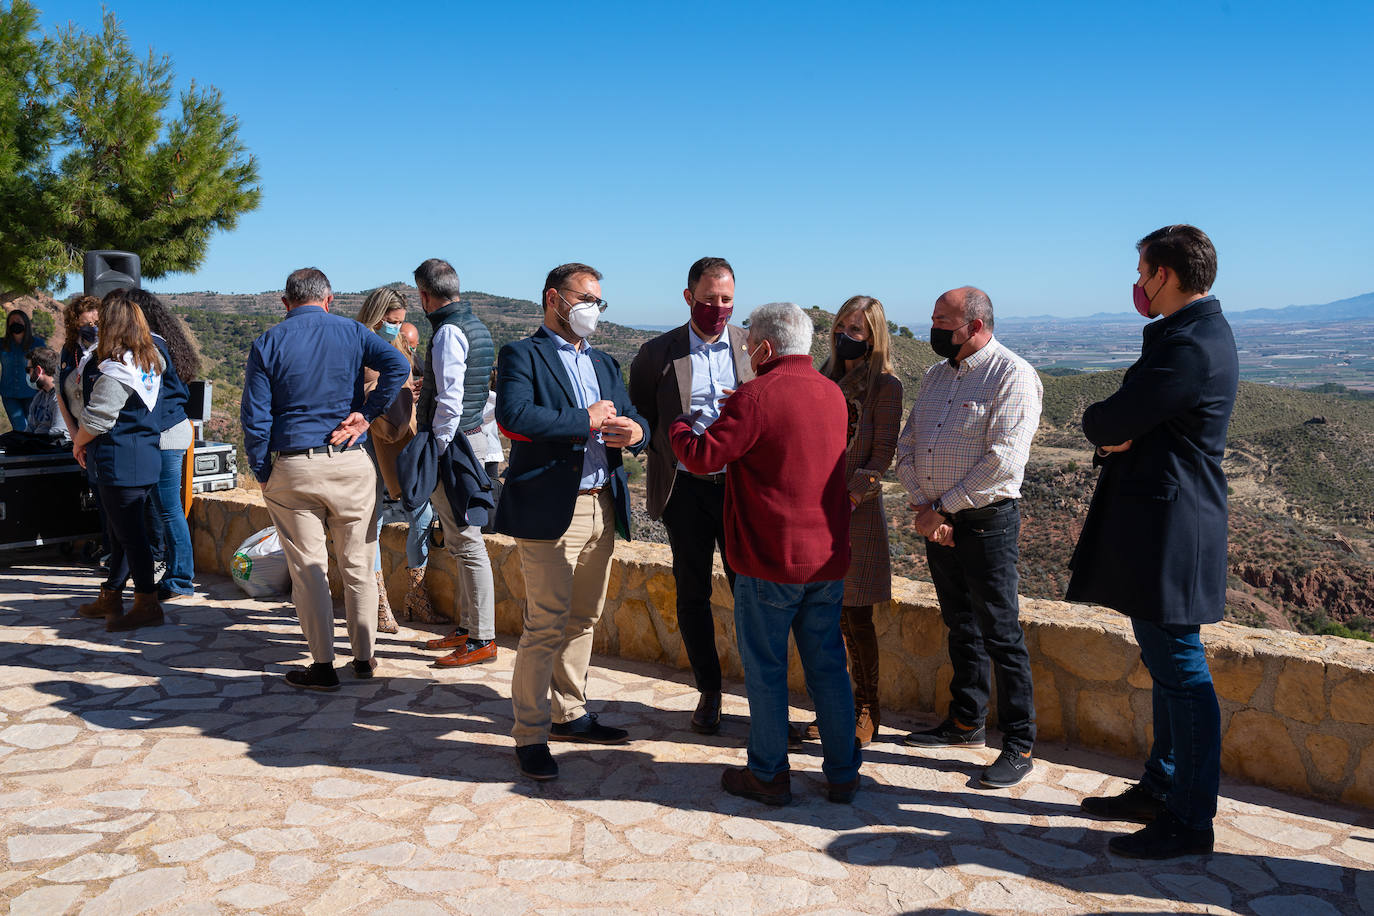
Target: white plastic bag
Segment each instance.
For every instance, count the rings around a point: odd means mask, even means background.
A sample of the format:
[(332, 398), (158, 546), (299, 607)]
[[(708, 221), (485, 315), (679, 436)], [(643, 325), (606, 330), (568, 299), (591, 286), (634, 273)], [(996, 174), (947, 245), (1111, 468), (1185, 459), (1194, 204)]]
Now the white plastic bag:
[(234, 554), (231, 565), (231, 574), (234, 582), (248, 595), (258, 598), (289, 594), (290, 578), (286, 559), (275, 528), (268, 527), (253, 534), (240, 545)]

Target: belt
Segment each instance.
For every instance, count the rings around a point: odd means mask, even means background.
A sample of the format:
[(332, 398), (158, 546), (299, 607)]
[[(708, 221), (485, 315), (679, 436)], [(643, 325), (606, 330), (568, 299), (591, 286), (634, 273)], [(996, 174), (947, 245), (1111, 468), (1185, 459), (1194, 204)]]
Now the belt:
[(462, 430), (461, 433), (465, 436), (471, 436), (483, 431), (483, 426), (480, 424), (468, 430)]
[(605, 487), (601, 486), (588, 489), (582, 489), (578, 491), (578, 495), (599, 495)]
[(1004, 507), (1016, 504), (1016, 499), (1008, 497), (996, 501), (985, 506), (962, 510), (953, 514), (952, 519), (959, 522), (970, 522), (981, 521), (991, 518)]
[(686, 472), (690, 477), (707, 482), (712, 484), (721, 485), (725, 484), (726, 476), (725, 471), (713, 474), (701, 474), (690, 472)]
[(362, 448), (362, 443), (358, 442), (348, 446), (339, 446), (327, 445), (299, 450), (285, 450), (275, 453), (279, 457), (286, 457), (306, 455), (331, 454), (355, 450)]

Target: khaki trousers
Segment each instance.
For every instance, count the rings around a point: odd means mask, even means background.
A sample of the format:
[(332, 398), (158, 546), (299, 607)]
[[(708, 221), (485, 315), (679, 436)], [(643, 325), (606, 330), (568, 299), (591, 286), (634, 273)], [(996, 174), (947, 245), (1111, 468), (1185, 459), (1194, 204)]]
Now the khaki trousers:
[(546, 742), (551, 721), (562, 723), (575, 720), (585, 714), (585, 688), (593, 641), (593, 630), (604, 607), (615, 535), (615, 511), (609, 486), (596, 495), (578, 495), (571, 523), (561, 538), (554, 540), (516, 539), (525, 582), (526, 600), (523, 631), (517, 650), (512, 679), (514, 721), (513, 736), (518, 747)]
[[(458, 587), (455, 591), (459, 623), (475, 639), (486, 640), (495, 639), (494, 581), (484, 538), (479, 526), (465, 524), (457, 517), (450, 504), (441, 480), (431, 497), (431, 504), (440, 521), (446, 548), (453, 558), (458, 574)], [(474, 449), (486, 449), (485, 434), (480, 432), (467, 438)]]
[(288, 563), (298, 617), (315, 663), (332, 663), (335, 658), (333, 604), (328, 582), (328, 552), (326, 534), (332, 535), (335, 560), (343, 581), (347, 628), (354, 659), (365, 660), (373, 658), (378, 612), (377, 582), (372, 568), (376, 549), (376, 473), (372, 462), (363, 449), (327, 454), (284, 456), (275, 461), (263, 491), (268, 513), (278, 532)]

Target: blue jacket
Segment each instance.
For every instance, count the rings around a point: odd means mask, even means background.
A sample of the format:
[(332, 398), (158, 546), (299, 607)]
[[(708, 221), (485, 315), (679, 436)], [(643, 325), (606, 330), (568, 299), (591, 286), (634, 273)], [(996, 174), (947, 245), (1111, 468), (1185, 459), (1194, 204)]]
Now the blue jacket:
[[(351, 413), (360, 411), (369, 424), (387, 409), (409, 377), (410, 365), (400, 351), (358, 321), (329, 313), (314, 304), (293, 307), (284, 319), (254, 340), (247, 363), (240, 412), (246, 459), (259, 481), (266, 482), (271, 472), (271, 452), (303, 450), (326, 445), (331, 432)], [(363, 366), (381, 373), (376, 386), (365, 400)]]
[(1087, 438), (1096, 445), (1115, 445), (1132, 439), (1131, 449), (1100, 459), (1102, 469), (1072, 561), (1067, 599), (1101, 604), (1136, 618), (1160, 624), (1192, 626), (1219, 621), (1224, 614), (1227, 566), (1227, 483), (1221, 464), (1238, 384), (1238, 357), (1231, 329), (1216, 298), (1209, 296), (1145, 327), (1141, 356), (1127, 372), (1117, 393), (1085, 410), (1082, 425)]
[(172, 363), (170, 354), (165, 339), (153, 333), (152, 338), (166, 364), (162, 379), (162, 385), (157, 405), (159, 431), (165, 432), (188, 419), (184, 408), (189, 398), (189, 390), (185, 380), (181, 379)]
[(0, 395), (9, 398), (22, 400), (34, 397), (36, 393), (26, 382), (28, 355), (32, 348), (45, 346), (45, 339), (31, 333), (32, 346), (27, 348), (18, 347), (6, 336), (4, 342), (0, 347)]
[[(92, 440), (87, 449), (87, 474), (92, 483), (107, 486), (138, 487), (157, 483), (161, 475), (162, 463), (159, 422), (162, 400), (165, 395), (165, 385), (151, 411), (137, 393), (131, 391), (112, 428)], [(84, 400), (89, 401), (95, 383), (100, 377), (99, 360), (93, 355), (85, 366), (82, 378)]]
[(495, 503), (492, 492), (492, 484), (483, 464), (475, 457), (467, 437), (461, 434), (455, 436), (445, 451), (441, 453), (429, 429), (420, 429), (397, 458), (397, 475), (401, 489), (401, 502), (406, 511), (412, 514), (429, 501), (436, 487), (442, 485), (449, 503), (458, 518), (468, 525), (486, 526)]
[[(531, 336), (502, 347), (498, 361), (496, 420), (512, 443), (495, 521), (495, 531), (520, 538), (552, 540), (563, 536), (571, 522), (582, 474), (583, 454), (590, 435), (589, 411), (578, 407), (570, 380), (558, 354), (558, 342), (541, 327)], [(650, 430), (629, 399), (619, 364), (608, 354), (595, 349), (590, 351), (602, 399), (613, 401), (618, 415), (628, 417), (640, 425), (644, 438), (630, 450), (637, 455), (648, 443)], [(628, 483), (620, 448), (607, 448), (611, 486), (616, 508), (617, 529), (623, 538), (630, 539)]]

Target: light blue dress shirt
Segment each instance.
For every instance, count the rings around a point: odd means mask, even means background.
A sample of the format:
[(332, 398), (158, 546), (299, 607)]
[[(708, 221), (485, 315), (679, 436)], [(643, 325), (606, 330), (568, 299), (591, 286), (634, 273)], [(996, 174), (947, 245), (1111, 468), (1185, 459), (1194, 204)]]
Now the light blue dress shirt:
[[(558, 345), (559, 356), (571, 384), (578, 407), (586, 409), (601, 399), (599, 384), (590, 355), (590, 347), (584, 342), (580, 350), (545, 325), (544, 330)], [(609, 479), (609, 462), (602, 434), (598, 432), (587, 440), (579, 489), (591, 489), (605, 486)]]
[[(697, 335), (694, 328), (689, 324), (689, 351), (692, 381), (688, 412), (690, 416), (700, 410), (700, 416), (694, 423), (694, 431), (699, 435), (719, 417), (725, 389), (737, 388), (737, 377), (733, 356), (730, 349), (728, 331), (724, 331), (716, 341), (708, 343)], [(678, 470), (686, 470), (679, 461)], [(723, 468), (712, 473), (719, 473)]]

